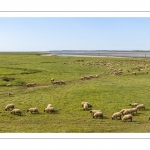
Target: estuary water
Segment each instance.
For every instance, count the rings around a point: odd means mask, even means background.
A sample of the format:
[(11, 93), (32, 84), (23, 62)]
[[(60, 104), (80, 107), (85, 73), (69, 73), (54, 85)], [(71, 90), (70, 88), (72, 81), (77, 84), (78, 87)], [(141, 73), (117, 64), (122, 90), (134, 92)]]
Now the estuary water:
[(49, 54), (53, 55), (64, 56), (94, 56), (109, 57), (125, 57), (140, 58), (150, 58), (150, 51), (114, 51), (116, 50), (112, 51), (114, 50), (110, 51), (104, 50), (105, 51), (101, 50), (89, 50), (91, 51), (85, 50), (63, 50), (59, 51), (58, 50), (54, 51), (49, 51)]

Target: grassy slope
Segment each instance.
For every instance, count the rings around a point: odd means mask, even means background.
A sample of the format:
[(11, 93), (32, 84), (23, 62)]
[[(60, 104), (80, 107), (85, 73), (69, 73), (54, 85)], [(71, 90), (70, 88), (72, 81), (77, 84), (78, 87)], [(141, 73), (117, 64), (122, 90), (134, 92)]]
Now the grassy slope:
[[(17, 53), (9, 54), (1, 53), (0, 56), (1, 61), (0, 68), (0, 89), (1, 87), (0, 96), (1, 103), (0, 110), (0, 132), (26, 132), (24, 133), (33, 132), (43, 132), (66, 133), (75, 132), (82, 133), (93, 132), (91, 133), (108, 132), (121, 133), (128, 132), (132, 133), (146, 132), (150, 132), (149, 121), (148, 122), (150, 107), (150, 103), (149, 99), (150, 95), (149, 90), (150, 81), (149, 79), (150, 75), (145, 73), (149, 70), (150, 60), (148, 59), (115, 58), (65, 57), (59, 57), (55, 56), (51, 57), (45, 57), (38, 54)], [(128, 121), (123, 123), (121, 120), (110, 120), (113, 113), (122, 109), (123, 108), (130, 108), (128, 104), (132, 102), (143, 103), (146, 105), (146, 110), (142, 111), (138, 111), (138, 115), (133, 117), (133, 122)], [(81, 101), (88, 101), (93, 105), (93, 109), (100, 109), (104, 112), (105, 119), (93, 119), (88, 111), (83, 111), (81, 107)], [(22, 110), (22, 116), (11, 115), (9, 111), (4, 111), (5, 106), (9, 103), (14, 103), (16, 107)], [(48, 103), (52, 103), (57, 111), (56, 114), (47, 114), (43, 112)], [(52, 77), (58, 80), (65, 80), (67, 85), (52, 85), (50, 81)], [(99, 74), (99, 78), (94, 78), (90, 80), (83, 81), (79, 80), (81, 76), (90, 75), (94, 75)], [(34, 114), (26, 113), (27, 109), (35, 106), (39, 108), (40, 114)], [(38, 86), (33, 88), (28, 88), (23, 85), (29, 82), (34, 82), (38, 84)], [(115, 69), (117, 70), (122, 68), (124, 73), (121, 75), (117, 75), (110, 74)], [(141, 71), (133, 70), (130, 68), (135, 68), (142, 65), (143, 66), (149, 66)], [(97, 62), (97, 61), (101, 62), (97, 65), (92, 65), (88, 62)], [(6, 83), (11, 83), (13, 87), (6, 87)], [(8, 97), (7, 93), (9, 91), (14, 94)], [(133, 75), (132, 71), (137, 72), (137, 75)], [(83, 61), (86, 62), (87, 65), (83, 65)], [(6, 81), (3, 79), (10, 79), (10, 81)], [(130, 73), (126, 71), (130, 69)], [(111, 65), (111, 69), (109, 69)]]

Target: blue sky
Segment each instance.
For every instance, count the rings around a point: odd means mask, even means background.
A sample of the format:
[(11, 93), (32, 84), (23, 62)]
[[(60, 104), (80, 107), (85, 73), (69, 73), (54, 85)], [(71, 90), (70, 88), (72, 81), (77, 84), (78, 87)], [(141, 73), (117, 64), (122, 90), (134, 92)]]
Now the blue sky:
[(25, 18), (25, 17), (18, 18), (12, 17), (8, 18), (3, 16), (0, 20), (0, 51), (38, 51), (61, 50), (150, 50), (150, 18), (141, 18), (137, 17), (133, 18), (127, 17), (128, 18), (118, 17), (115, 18), (111, 17), (91, 17), (93, 18), (87, 17), (77, 17), (79, 18), (71, 17), (46, 17), (48, 18), (42, 17), (29, 17)]

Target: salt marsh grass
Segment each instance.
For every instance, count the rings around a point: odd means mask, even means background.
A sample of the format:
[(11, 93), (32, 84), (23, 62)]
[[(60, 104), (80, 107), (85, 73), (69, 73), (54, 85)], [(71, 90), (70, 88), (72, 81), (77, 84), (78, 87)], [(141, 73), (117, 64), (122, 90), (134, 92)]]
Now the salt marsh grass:
[[(150, 85), (150, 59), (146, 58), (128, 58), (94, 57), (51, 56), (47, 57), (43, 56), (39, 53), (1, 53), (0, 58), (1, 62), (0, 67), (0, 99), (1, 103), (0, 108), (0, 132), (3, 133), (61, 133), (122, 133), (126, 132), (131, 133), (150, 132), (150, 123), (148, 119), (150, 116), (150, 91), (149, 93)], [(125, 108), (130, 108), (129, 104), (132, 102), (142, 103), (146, 106), (145, 110), (138, 111), (137, 115), (133, 116), (133, 121), (122, 122), (121, 120), (112, 120), (111, 117), (113, 113)], [(81, 101), (88, 101), (93, 105), (93, 109), (99, 109), (103, 111), (104, 115), (104, 119), (93, 119), (89, 111), (84, 111), (81, 105)], [(10, 111), (4, 111), (5, 106), (10, 103), (14, 103), (16, 108), (22, 109), (22, 115), (20, 116), (10, 114)], [(44, 112), (44, 109), (50, 102), (56, 110), (56, 114), (48, 114)], [(25, 112), (31, 107), (38, 107), (40, 114), (33, 114)], [(53, 78), (57, 81), (63, 80), (67, 83), (59, 85), (51, 83), (51, 78)], [(81, 80), (80, 77), (88, 76), (93, 74), (93, 78), (89, 80)], [(26, 87), (26, 83), (36, 83), (37, 85), (33, 87)], [(123, 70), (121, 74), (115, 74), (115, 71), (119, 72), (119, 70)], [(11, 97), (6, 93), (12, 92)], [(96, 74), (99, 74), (98, 78), (94, 78)], [(6, 87), (9, 82), (12, 86)], [(131, 73), (136, 71), (136, 75)]]

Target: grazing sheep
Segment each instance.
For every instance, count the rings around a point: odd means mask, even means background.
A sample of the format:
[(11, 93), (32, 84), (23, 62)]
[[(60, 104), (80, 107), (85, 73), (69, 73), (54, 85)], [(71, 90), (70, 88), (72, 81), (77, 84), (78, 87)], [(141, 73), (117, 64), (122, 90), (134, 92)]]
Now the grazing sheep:
[(101, 112), (96, 112), (95, 114), (94, 112), (93, 118), (103, 118), (103, 113)]
[(131, 110), (132, 116), (135, 112), (137, 115), (137, 108), (131, 108)]
[(83, 109), (86, 110), (89, 108), (87, 103), (84, 103), (83, 105)]
[(54, 81), (54, 77), (53, 79), (52, 77), (51, 82)]
[(26, 111), (29, 112), (30, 111), (32, 113), (39, 113), (38, 108), (36, 106), (35, 108), (31, 108)]
[(132, 109), (126, 109), (123, 113), (123, 115), (132, 114)]
[(112, 119), (117, 119), (119, 117), (121, 120), (122, 113), (121, 112), (117, 112), (112, 115)]
[(66, 84), (64, 80), (62, 80), (61, 79), (60, 84)]
[(12, 93), (10, 92), (8, 92), (8, 96), (12, 96)]
[(120, 111), (123, 115), (123, 112), (127, 109), (123, 109)]
[(51, 113), (55, 113), (54, 107), (47, 107), (49, 108), (46, 108), (45, 107), (44, 112)]
[(14, 104), (8, 104), (5, 108), (6, 111), (10, 109), (10, 108), (13, 109), (14, 109)]
[(133, 75), (136, 75), (136, 72), (132, 72)]
[(11, 114), (17, 115), (21, 115), (21, 110), (19, 109), (13, 109), (11, 112)]
[(125, 121), (129, 119), (132, 121), (132, 114), (126, 114), (128, 115), (124, 115), (122, 119), (122, 121)]
[(103, 112), (100, 110), (90, 110), (91, 115), (92, 115), (93, 117), (94, 113), (99, 112)]
[(94, 76), (97, 78), (98, 78), (99, 75)]
[(130, 106), (135, 107), (139, 104), (137, 103), (133, 103), (129, 104)]
[(12, 84), (8, 84), (5, 86), (9, 87), (13, 85)]
[(80, 77), (80, 80), (84, 80), (84, 77)]
[(83, 78), (88, 80), (92, 78), (89, 76), (83, 76), (85, 77)]
[(87, 103), (88, 105), (88, 107), (92, 107), (92, 105), (88, 102), (82, 102), (81, 104), (82, 108), (84, 104)]
[(142, 109), (145, 109), (145, 105), (144, 104), (140, 104), (135, 107), (139, 110)]
[(47, 107), (48, 109), (48, 107), (52, 107), (52, 104), (48, 104)]

